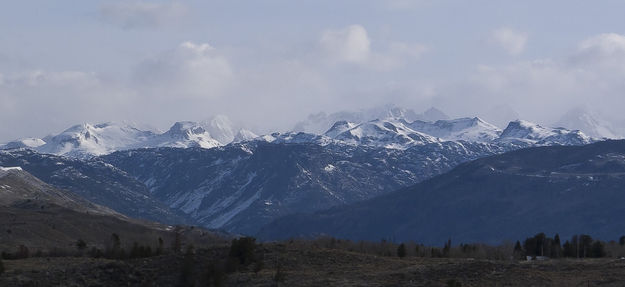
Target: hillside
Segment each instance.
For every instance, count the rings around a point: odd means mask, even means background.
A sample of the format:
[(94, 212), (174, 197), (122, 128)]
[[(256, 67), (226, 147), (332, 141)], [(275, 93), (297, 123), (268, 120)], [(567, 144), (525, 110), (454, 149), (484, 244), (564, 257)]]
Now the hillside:
[(72, 193), (54, 188), (20, 169), (0, 171), (0, 224), (3, 228), (0, 238), (0, 250), (7, 252), (13, 252), (19, 245), (23, 245), (30, 249), (33, 253), (38, 250), (45, 251), (50, 251), (54, 249), (75, 250), (75, 244), (78, 239), (82, 239), (90, 246), (96, 246), (102, 249), (107, 243), (112, 233), (116, 233), (126, 240), (155, 243), (159, 235), (170, 240), (170, 236), (165, 227), (153, 224), (142, 223), (128, 218), (107, 208), (93, 204), (79, 197)]
[(625, 211), (622, 203), (625, 199), (625, 194), (622, 188), (625, 184), (625, 141), (607, 141), (583, 146), (559, 146), (530, 148), (479, 159), (459, 166), (451, 171), (411, 187), (370, 200), (314, 213), (283, 217), (264, 228), (259, 234), (263, 239), (281, 239), (300, 236), (309, 237), (323, 234), (355, 240), (378, 240), (382, 238), (400, 241), (414, 240), (428, 244), (440, 244), (450, 238), (456, 242), (483, 242), (494, 243), (526, 237), (545, 230), (567, 237), (573, 234), (582, 232), (591, 233), (600, 238), (615, 238), (622, 235), (625, 225), (621, 218)]

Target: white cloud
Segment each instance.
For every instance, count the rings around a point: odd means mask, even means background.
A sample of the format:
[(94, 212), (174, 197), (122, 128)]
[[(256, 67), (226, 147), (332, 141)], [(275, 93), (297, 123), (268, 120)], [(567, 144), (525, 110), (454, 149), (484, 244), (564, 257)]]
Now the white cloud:
[[(43, 136), (51, 132), (57, 132), (79, 122), (88, 121), (100, 121), (114, 118), (128, 112), (129, 95), (122, 89), (113, 84), (100, 79), (95, 73), (78, 71), (62, 71), (28, 70), (30, 71), (17, 72), (3, 75), (3, 80), (0, 84), (0, 122), (12, 124), (8, 125), (0, 125), (0, 133), (8, 139), (26, 136)], [(20, 128), (29, 127), (30, 131), (26, 135)]]
[(170, 97), (175, 99), (186, 98), (213, 98), (221, 96), (224, 91), (231, 83), (234, 73), (229, 61), (214, 48), (207, 43), (197, 44), (190, 42), (184, 42), (174, 49), (145, 60), (139, 65), (134, 74), (135, 85), (144, 93), (154, 96)]
[(578, 106), (588, 106), (593, 110), (625, 120), (620, 110), (625, 104), (625, 99), (622, 95), (625, 88), (625, 36), (616, 34), (601, 34), (580, 42), (576, 51), (563, 60), (553, 59), (522, 61), (502, 66), (479, 66), (466, 85), (454, 92), (454, 96), (449, 96), (446, 101), (451, 105), (455, 102), (462, 103), (462, 107), (456, 108), (467, 110), (480, 110), (485, 106), (508, 105), (514, 108), (522, 117), (548, 124), (554, 122), (567, 111)]
[(526, 33), (514, 30), (510, 28), (505, 27), (494, 30), (491, 35), (491, 39), (508, 53), (511, 55), (516, 55), (521, 54), (524, 50), (527, 42), (528, 36)]
[(342, 29), (334, 30), (328, 30), (324, 31), (321, 37), (320, 42), (321, 47), (334, 59), (341, 61), (357, 63), (364, 63), (369, 59), (371, 51), (370, 50), (370, 44), (371, 42), (365, 28), (359, 25), (352, 25)]
[(158, 3), (143, 1), (124, 1), (120, 2), (103, 4), (100, 8), (100, 14), (103, 19), (108, 22), (122, 27), (126, 29), (148, 27), (148, 28), (161, 26), (167, 24), (174, 23), (187, 15), (188, 11), (186, 6), (179, 2)]
[(625, 36), (613, 33), (608, 33), (606, 34), (602, 34), (586, 39), (579, 44), (577, 52), (569, 58), (570, 64), (582, 69), (608, 69), (612, 71), (612, 73), (606, 73), (605, 76), (609, 76), (616, 72), (619, 74), (625, 73)]
[(410, 61), (418, 60), (427, 49), (423, 44), (411, 44), (400, 42), (393, 42), (388, 44), (385, 51), (372, 51), (371, 46), (371, 41), (365, 28), (359, 25), (352, 25), (341, 29), (329, 30), (324, 31), (319, 42), (322, 49), (330, 60), (335, 62), (356, 64), (376, 70), (387, 71), (397, 68)]

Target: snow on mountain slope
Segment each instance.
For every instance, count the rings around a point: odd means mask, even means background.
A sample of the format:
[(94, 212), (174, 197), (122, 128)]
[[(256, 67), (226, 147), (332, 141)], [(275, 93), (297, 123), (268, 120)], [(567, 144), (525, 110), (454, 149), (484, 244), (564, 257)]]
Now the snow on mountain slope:
[(82, 158), (97, 155), (107, 154), (116, 150), (136, 145), (155, 135), (152, 132), (140, 130), (129, 124), (121, 123), (106, 123), (94, 125), (86, 123), (85, 124), (77, 125), (70, 128), (55, 136), (51, 136), (44, 138), (45, 144), (34, 149), (40, 152)]
[[(88, 158), (106, 154), (116, 151), (140, 148), (161, 147), (177, 147), (181, 148), (194, 147), (211, 148), (224, 145), (219, 141), (214, 139), (206, 129), (207, 126), (213, 129), (223, 141), (230, 141), (234, 139), (227, 119), (217, 117), (207, 123), (183, 122), (176, 122), (168, 131), (161, 133), (139, 129), (130, 123), (106, 123), (93, 125), (88, 123), (73, 126), (57, 135), (52, 135), (42, 139), (33, 138), (14, 141), (0, 147), (4, 149), (28, 148), (43, 153), (59, 155), (77, 158)], [(242, 137), (251, 137), (256, 136), (247, 130)]]
[(248, 141), (254, 139), (258, 137), (259, 136), (254, 133), (246, 129), (240, 129), (235, 136), (234, 135), (233, 142), (235, 142)]
[(509, 123), (507, 127), (502, 133), (500, 137), (497, 141), (507, 143), (522, 143), (533, 145), (581, 145), (593, 142), (594, 140), (578, 130), (573, 130), (573, 131), (562, 128), (546, 128), (531, 122), (521, 120), (517, 120)]
[(488, 123), (477, 117), (472, 118), (462, 118), (451, 120), (439, 120), (435, 122), (417, 121), (413, 122), (407, 125), (414, 130), (436, 137), (446, 140), (460, 140), (480, 142), (490, 142), (498, 138), (502, 131), (494, 125)]
[(210, 135), (214, 139), (218, 141), (221, 145), (225, 145), (231, 143), (235, 139), (236, 133), (236, 127), (228, 117), (222, 115), (218, 115), (211, 118), (200, 123), (200, 124)]
[(578, 129), (586, 134), (586, 135), (597, 138), (607, 138), (612, 139), (623, 138), (616, 134), (607, 122), (596, 118), (596, 116), (582, 108), (578, 108), (569, 111), (560, 118), (554, 125), (559, 127), (572, 128)]
[(27, 148), (35, 148), (44, 145), (45, 143), (46, 142), (41, 139), (37, 138), (22, 138), (24, 139), (20, 139), (9, 142), (4, 145), (0, 146), (0, 149), (8, 149)]
[(221, 143), (211, 137), (209, 133), (204, 129), (203, 125), (193, 122), (185, 121), (187, 122), (177, 122), (166, 132), (162, 134), (156, 135), (138, 144), (133, 145), (128, 147), (174, 147), (185, 148), (192, 147), (211, 148), (221, 146)]
[(338, 121), (327, 131), (323, 134), (331, 138), (334, 138), (340, 134), (345, 132), (357, 126), (357, 124), (355, 123), (350, 122), (346, 121)]
[(436, 138), (416, 131), (406, 126), (405, 122), (401, 120), (374, 120), (350, 127), (350, 123), (346, 122), (335, 124), (332, 129), (328, 131), (327, 136), (345, 143), (355, 145), (361, 145), (390, 148), (399, 149), (404, 149), (410, 146), (439, 142)]
[(362, 123), (378, 119), (382, 120), (387, 119), (403, 119), (410, 122), (417, 120), (427, 120), (425, 121), (444, 119), (449, 118), (444, 113), (437, 109), (431, 108), (420, 115), (410, 109), (399, 107), (395, 105), (390, 104), (386, 105), (357, 111), (343, 111), (327, 114), (323, 112), (309, 115), (307, 119), (299, 122), (294, 126), (293, 131), (319, 134), (323, 133), (332, 127), (337, 121), (345, 121), (355, 123)]

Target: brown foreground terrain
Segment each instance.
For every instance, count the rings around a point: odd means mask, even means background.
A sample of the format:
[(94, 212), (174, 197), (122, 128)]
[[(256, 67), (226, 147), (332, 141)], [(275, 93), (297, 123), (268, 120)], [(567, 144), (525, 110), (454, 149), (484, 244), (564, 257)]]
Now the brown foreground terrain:
[(295, 286), (625, 286), (625, 260), (613, 259), (562, 259), (537, 262), (451, 258), (433, 258), (381, 256), (328, 248), (306, 248), (288, 244), (265, 244), (257, 247), (255, 253), (263, 258), (256, 263), (238, 267), (234, 270), (225, 271), (229, 246), (198, 250), (186, 254), (167, 254), (139, 259), (117, 260), (81, 257), (32, 258), (15, 260), (4, 260), (5, 271), (0, 277), (0, 286), (216, 286)]

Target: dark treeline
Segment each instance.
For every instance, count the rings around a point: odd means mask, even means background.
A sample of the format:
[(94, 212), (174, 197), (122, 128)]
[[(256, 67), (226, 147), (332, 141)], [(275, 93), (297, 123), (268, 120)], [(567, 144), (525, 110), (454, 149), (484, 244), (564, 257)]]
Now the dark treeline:
[(501, 260), (535, 258), (587, 258), (620, 257), (625, 256), (625, 236), (620, 237), (618, 241), (603, 241), (594, 239), (588, 234), (575, 235), (562, 243), (558, 233), (553, 237), (548, 237), (543, 232), (522, 241), (518, 241), (514, 244), (510, 243), (503, 243), (499, 245), (492, 245), (476, 243), (468, 244), (463, 243), (453, 246), (451, 239), (443, 243), (443, 247), (427, 246), (414, 242), (393, 243), (383, 240), (376, 242), (343, 240), (330, 237), (322, 237), (312, 240), (290, 240), (289, 244), (295, 245), (302, 249), (317, 248), (340, 249), (354, 252), (384, 256), (435, 258), (468, 258)]
[(532, 237), (525, 239), (522, 246), (519, 241), (515, 244), (514, 255), (518, 257), (535, 257), (540, 256), (552, 258), (597, 258), (618, 256), (622, 256), (625, 248), (625, 236), (621, 236), (617, 245), (616, 241), (605, 242), (593, 239), (590, 235), (581, 234), (572, 236), (571, 239), (562, 243), (558, 233), (553, 238), (547, 237), (544, 233), (540, 233)]

